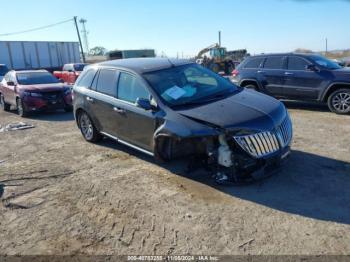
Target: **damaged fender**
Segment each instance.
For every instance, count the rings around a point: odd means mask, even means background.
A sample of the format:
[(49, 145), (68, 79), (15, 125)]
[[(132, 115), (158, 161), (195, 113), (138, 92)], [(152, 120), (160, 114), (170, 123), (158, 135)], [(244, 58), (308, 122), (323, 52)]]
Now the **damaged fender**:
[(206, 154), (208, 144), (222, 132), (220, 130), (212, 127), (209, 127), (203, 124), (192, 121), (186, 117), (176, 114), (172, 114), (172, 117), (164, 117), (164, 122), (158, 127), (154, 134), (153, 141), (154, 139), (154, 156), (158, 159), (165, 161), (180, 157), (191, 155)]

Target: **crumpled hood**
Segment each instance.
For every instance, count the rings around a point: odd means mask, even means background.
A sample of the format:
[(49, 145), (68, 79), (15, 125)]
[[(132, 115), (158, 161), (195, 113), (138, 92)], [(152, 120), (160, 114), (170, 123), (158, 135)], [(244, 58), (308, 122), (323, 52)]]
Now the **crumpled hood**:
[(59, 91), (63, 91), (66, 86), (62, 83), (56, 83), (58, 84), (52, 83), (54, 84), (47, 84), (29, 85), (21, 85), (20, 88), (22, 91), (39, 92), (48, 92)]
[(273, 129), (283, 121), (286, 116), (287, 112), (283, 104), (279, 101), (269, 96), (250, 90), (244, 89), (244, 90), (227, 98), (200, 106), (184, 110), (179, 110), (176, 112), (195, 121), (205, 122), (216, 126), (230, 130), (262, 131), (271, 130)]

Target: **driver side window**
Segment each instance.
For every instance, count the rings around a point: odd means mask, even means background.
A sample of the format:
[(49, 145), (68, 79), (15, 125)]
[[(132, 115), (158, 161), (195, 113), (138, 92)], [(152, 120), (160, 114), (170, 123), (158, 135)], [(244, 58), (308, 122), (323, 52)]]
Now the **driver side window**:
[(138, 98), (142, 98), (149, 99), (150, 95), (146, 87), (139, 79), (132, 75), (127, 73), (121, 72), (118, 84), (118, 90), (117, 95), (118, 99), (120, 99), (131, 103), (135, 103), (137, 99)]

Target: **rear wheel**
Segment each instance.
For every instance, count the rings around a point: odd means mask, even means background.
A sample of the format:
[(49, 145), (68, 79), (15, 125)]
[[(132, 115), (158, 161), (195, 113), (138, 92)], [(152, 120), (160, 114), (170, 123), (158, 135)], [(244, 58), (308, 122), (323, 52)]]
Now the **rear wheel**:
[(350, 112), (350, 89), (341, 89), (334, 91), (328, 98), (328, 106), (331, 111), (338, 114), (349, 114)]
[(86, 112), (81, 112), (79, 115), (78, 119), (79, 127), (84, 138), (89, 142), (96, 142), (100, 140), (101, 140), (102, 136), (101, 135), (96, 128), (93, 123), (90, 117), (89, 116)]
[(2, 109), (2, 110), (6, 111), (10, 111), (10, 104), (6, 103), (4, 99), (4, 97), (1, 93), (0, 96), (0, 105)]
[(17, 98), (16, 103), (17, 108), (17, 112), (19, 116), (24, 117), (28, 116), (28, 111), (26, 111), (23, 105), (23, 103), (21, 99), (22, 98)]

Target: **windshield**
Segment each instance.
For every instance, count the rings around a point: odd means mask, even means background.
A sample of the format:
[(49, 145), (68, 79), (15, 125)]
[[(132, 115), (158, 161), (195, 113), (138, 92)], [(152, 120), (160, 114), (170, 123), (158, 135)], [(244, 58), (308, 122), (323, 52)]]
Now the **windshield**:
[(143, 74), (145, 78), (165, 103), (172, 107), (175, 106), (180, 106), (205, 103), (206, 102), (225, 97), (237, 90), (237, 87), (228, 80), (225, 79), (213, 72), (197, 64), (190, 64), (147, 73)]
[(86, 65), (87, 64), (74, 64), (74, 70), (77, 71), (83, 71), (83, 70)]
[(7, 67), (2, 65), (0, 65), (0, 76), (3, 76), (9, 71)]
[(328, 69), (338, 69), (343, 68), (338, 64), (328, 59), (327, 58), (320, 55), (312, 55), (311, 57), (315, 63)]
[(47, 84), (59, 83), (59, 80), (51, 74), (48, 72), (30, 72), (28, 73), (17, 73), (17, 80), (19, 84), (24, 85)]

